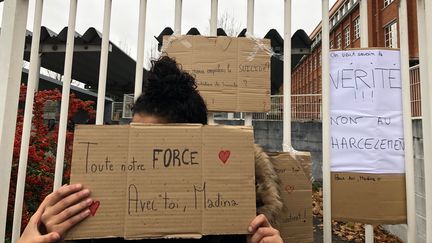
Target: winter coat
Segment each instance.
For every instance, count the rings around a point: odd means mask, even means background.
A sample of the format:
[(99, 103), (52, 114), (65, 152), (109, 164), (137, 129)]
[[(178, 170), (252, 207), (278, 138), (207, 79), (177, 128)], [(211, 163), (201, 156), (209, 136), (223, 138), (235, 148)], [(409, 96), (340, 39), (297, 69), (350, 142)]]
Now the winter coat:
[[(280, 181), (268, 156), (258, 145), (255, 145), (255, 173), (256, 195), (257, 214), (264, 214), (270, 222), (273, 225), (277, 224), (279, 220), (283, 206), (281, 198), (281, 194)], [(243, 235), (222, 235), (220, 236), (205, 236), (198, 240), (184, 239), (169, 240), (163, 239), (131, 241), (133, 242), (156, 243), (166, 243), (195, 242), (218, 243), (234, 243), (246, 242), (246, 237)], [(102, 242), (124, 242), (124, 239), (100, 239), (98, 240), (88, 240), (76, 241), (77, 243)]]

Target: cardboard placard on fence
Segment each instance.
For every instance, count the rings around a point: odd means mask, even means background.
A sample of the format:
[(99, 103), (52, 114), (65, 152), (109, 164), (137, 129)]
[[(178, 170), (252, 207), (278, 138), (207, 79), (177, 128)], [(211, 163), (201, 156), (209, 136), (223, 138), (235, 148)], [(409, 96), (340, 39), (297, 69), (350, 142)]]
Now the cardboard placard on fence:
[(254, 112), (267, 112), (270, 108), (270, 55), (267, 50), (271, 50), (270, 45), (270, 40), (266, 39), (260, 40), (255, 40), (247, 38), (193, 36), (165, 36), (163, 49), (169, 56), (174, 58), (181, 64), (183, 69), (196, 77), (198, 90), (205, 101), (209, 111)]
[(294, 152), (292, 153), (269, 153), (270, 158), (281, 180), (282, 186), (282, 197), (284, 204), (284, 216), (280, 225), (275, 227), (281, 232), (281, 235), (285, 243), (289, 242), (296, 243), (313, 243), (313, 227), (312, 204), (312, 190), (310, 172), (309, 167), (310, 169), (311, 160), (310, 153), (306, 152)]
[(406, 212), (406, 193), (400, 189), (405, 187), (405, 174), (376, 174), (354, 173), (344, 173), (332, 172), (331, 176), (332, 178), (331, 185), (332, 191), (331, 195), (332, 209), (332, 218), (336, 220), (351, 222), (357, 222), (369, 224), (405, 224), (407, 219)]
[(402, 89), (400, 54), (399, 50), (391, 49), (357, 49), (351, 50), (331, 51), (330, 56), (330, 98), (331, 108), (330, 113), (331, 135), (330, 139), (331, 147), (331, 169), (332, 173), (331, 192), (332, 214), (333, 219), (371, 224), (394, 224), (406, 222), (405, 164), (404, 157), (405, 153), (403, 125)]
[(75, 133), (71, 177), (71, 183), (81, 183), (92, 191), (91, 197), (94, 201), (92, 208), (92, 215), (70, 231), (66, 239), (121, 237), (129, 239), (178, 237), (185, 238), (194, 238), (212, 234), (245, 234), (249, 224), (256, 214), (255, 198), (253, 129), (245, 127), (188, 125), (142, 125), (134, 124), (123, 126), (101, 126), (87, 125), (77, 126)]

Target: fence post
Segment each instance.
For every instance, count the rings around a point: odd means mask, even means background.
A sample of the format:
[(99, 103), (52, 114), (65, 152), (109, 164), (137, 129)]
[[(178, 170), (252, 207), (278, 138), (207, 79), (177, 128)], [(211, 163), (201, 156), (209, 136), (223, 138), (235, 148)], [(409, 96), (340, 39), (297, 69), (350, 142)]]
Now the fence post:
[(408, 230), (407, 235), (408, 243), (412, 243), (416, 241), (416, 221), (415, 198), (414, 169), (413, 139), (412, 130), (412, 118), (410, 92), (409, 58), (408, 27), (407, 0), (400, 0), (399, 5), (399, 25), (401, 70), (402, 89), (403, 109), (403, 122), (404, 132), (405, 154), (405, 165), (406, 183), (407, 217)]
[(27, 84), (26, 98), (22, 132), (20, 154), (15, 197), (12, 234), (12, 242), (16, 242), (20, 238), (21, 227), (22, 211), (26, 176), (28, 155), (32, 124), (33, 111), (34, 97), (37, 85), (39, 82), (41, 58), (39, 53), (39, 49), (43, 4), (43, 0), (37, 0), (35, 4), (35, 9), (32, 40), (31, 46), (30, 67)]
[(432, 89), (432, 62), (429, 57), (432, 53), (432, 47), (431, 43), (432, 39), (432, 23), (430, 22), (432, 19), (432, 3), (428, 0), (417, 0), (417, 14), (418, 22), (419, 44), (420, 71), (421, 91), (422, 124), (423, 132), (424, 161), (425, 198), (426, 218), (426, 242), (432, 242), (432, 182), (432, 150), (428, 148), (432, 145), (432, 129), (431, 125), (432, 115), (432, 101), (430, 97)]
[(291, 0), (285, 0), (284, 7), (284, 54), (283, 59), (284, 63), (283, 70), (283, 96), (284, 94), (283, 103), (283, 142), (282, 146), (284, 152), (292, 151), (293, 149), (291, 142), (291, 79), (291, 52), (292, 54), (291, 45), (291, 24), (292, 4)]
[(13, 148), (15, 135), (17, 111), (21, 79), (22, 65), (22, 60), (24, 48), (28, 7), (28, 0), (15, 0), (13, 1), (5, 1), (3, 7), (2, 28), (0, 38), (0, 136), (0, 216), (0, 243), (4, 243), (5, 237), (7, 210), (10, 180), (11, 165), (13, 153)]
[(182, 0), (176, 0), (175, 7), (175, 13), (174, 30), (174, 35), (181, 35), (181, 31), (182, 15)]
[(146, 20), (147, 0), (140, 0), (139, 19), (138, 29), (137, 52), (137, 57), (136, 68), (135, 79), (134, 100), (136, 100), (142, 92), (143, 82), (144, 55), (145, 49), (145, 36)]
[(70, 8), (69, 13), (68, 28), (66, 48), (64, 71), (64, 77), (62, 91), (61, 107), (58, 137), (56, 158), (56, 162), (54, 184), (54, 190), (58, 189), (62, 185), (63, 172), (64, 160), (66, 137), (67, 127), (68, 111), (69, 105), (70, 87), (72, 79), (72, 69), (74, 49), (74, 45), (75, 31), (77, 8), (78, 0), (70, 0)]
[(96, 125), (103, 125), (104, 121), (105, 101), (106, 88), (107, 70), (108, 63), (109, 43), (111, 14), (112, 0), (105, 0), (104, 18), (103, 23), (103, 28), (101, 49), (101, 53), (99, 73), (98, 90), (96, 118)]
[[(218, 0), (211, 0), (211, 7), (210, 12), (211, 10), (210, 29), (210, 36), (217, 36), (217, 28), (218, 10)], [(207, 116), (209, 125), (214, 125), (215, 123), (214, 118), (214, 114), (213, 112), (209, 112)]]
[(329, 45), (329, 4), (329, 0), (322, 0), (322, 58), (323, 56), (322, 65), (322, 95), (323, 117), (322, 115), (323, 145), (323, 223), (324, 227), (323, 231), (324, 235), (323, 239), (325, 243), (331, 243), (332, 241), (331, 205), (331, 177), (330, 146), (330, 102), (329, 97), (330, 97), (329, 56), (330, 52)]

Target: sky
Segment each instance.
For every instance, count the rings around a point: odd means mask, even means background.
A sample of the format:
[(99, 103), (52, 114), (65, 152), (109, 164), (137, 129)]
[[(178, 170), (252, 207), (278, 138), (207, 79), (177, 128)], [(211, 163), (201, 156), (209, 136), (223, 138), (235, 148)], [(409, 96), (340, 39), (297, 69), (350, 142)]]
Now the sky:
[[(136, 59), (136, 54), (139, 6), (139, 0), (113, 0), (110, 36), (110, 40)], [(175, 0), (147, 0), (147, 7), (145, 49), (145, 59), (149, 57), (152, 49), (157, 45), (154, 36), (158, 36), (163, 29), (168, 26), (174, 29), (174, 10)], [(261, 38), (272, 28), (276, 29), (283, 37), (284, 15), (284, 0), (255, 0), (255, 37)], [(292, 34), (298, 29), (304, 29), (309, 35), (321, 20), (321, 0), (292, 0)], [(209, 33), (210, 5), (212, 0), (183, 0), (182, 34), (186, 33), (191, 27), (197, 27), (200, 32), (205, 35)], [(102, 33), (104, 4), (104, 0), (80, 0), (78, 3), (76, 31), (82, 35), (90, 27), (94, 27)], [(69, 0), (44, 0), (44, 5), (42, 25), (58, 33), (68, 24)], [(227, 15), (235, 21), (241, 29), (246, 27), (247, 0), (219, 0), (218, 16)], [(30, 0), (27, 28), (32, 31), (35, 0)], [(0, 13), (2, 13), (4, 3), (0, 3)], [(330, 0), (330, 5), (334, 4), (335, 0)], [(3, 16), (0, 15), (0, 23)]]

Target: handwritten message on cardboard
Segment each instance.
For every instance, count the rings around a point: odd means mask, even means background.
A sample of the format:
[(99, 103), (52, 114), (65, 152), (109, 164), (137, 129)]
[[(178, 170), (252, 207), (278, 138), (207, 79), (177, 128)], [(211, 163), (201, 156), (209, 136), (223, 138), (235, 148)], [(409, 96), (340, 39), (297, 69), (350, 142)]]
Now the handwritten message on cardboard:
[(332, 172), (381, 173), (404, 173), (404, 142), (402, 116), (402, 97), (399, 50), (373, 50), (363, 49), (361, 50), (333, 51), (330, 56), (331, 64), (330, 81), (331, 93), (331, 142)]
[(164, 39), (164, 51), (171, 57), (173, 57), (181, 64), (183, 69), (196, 77), (198, 89), (206, 102), (209, 111), (255, 112), (267, 112), (270, 108), (270, 56), (266, 50), (270, 50), (270, 40), (265, 39), (257, 41), (246, 38), (193, 36), (186, 36), (172, 37), (166, 36)]
[(68, 239), (123, 237), (128, 239), (180, 237), (185, 238), (196, 238), (202, 235), (219, 234), (245, 234), (247, 227), (256, 214), (255, 199), (253, 133), (252, 128), (238, 127), (190, 125), (140, 125), (120, 126), (100, 126), (86, 125), (76, 127), (72, 164), (71, 183), (80, 183), (91, 189), (94, 202), (91, 208), (93, 215), (72, 230), (68, 235)]
[(281, 235), (285, 243), (313, 243), (312, 193), (311, 179), (309, 175), (310, 171), (306, 167), (311, 165), (311, 157), (309, 152), (295, 152), (287, 153), (269, 153), (270, 159), (274, 166), (275, 170), (281, 181), (281, 193), (284, 204), (283, 215), (281, 222), (276, 227), (281, 233)]
[(358, 222), (370, 224), (399, 224), (406, 223), (407, 216), (406, 211), (405, 175), (403, 174), (376, 174), (354, 173), (342, 172), (344, 173), (332, 172), (331, 177), (332, 197), (332, 218), (336, 220), (351, 222)]

